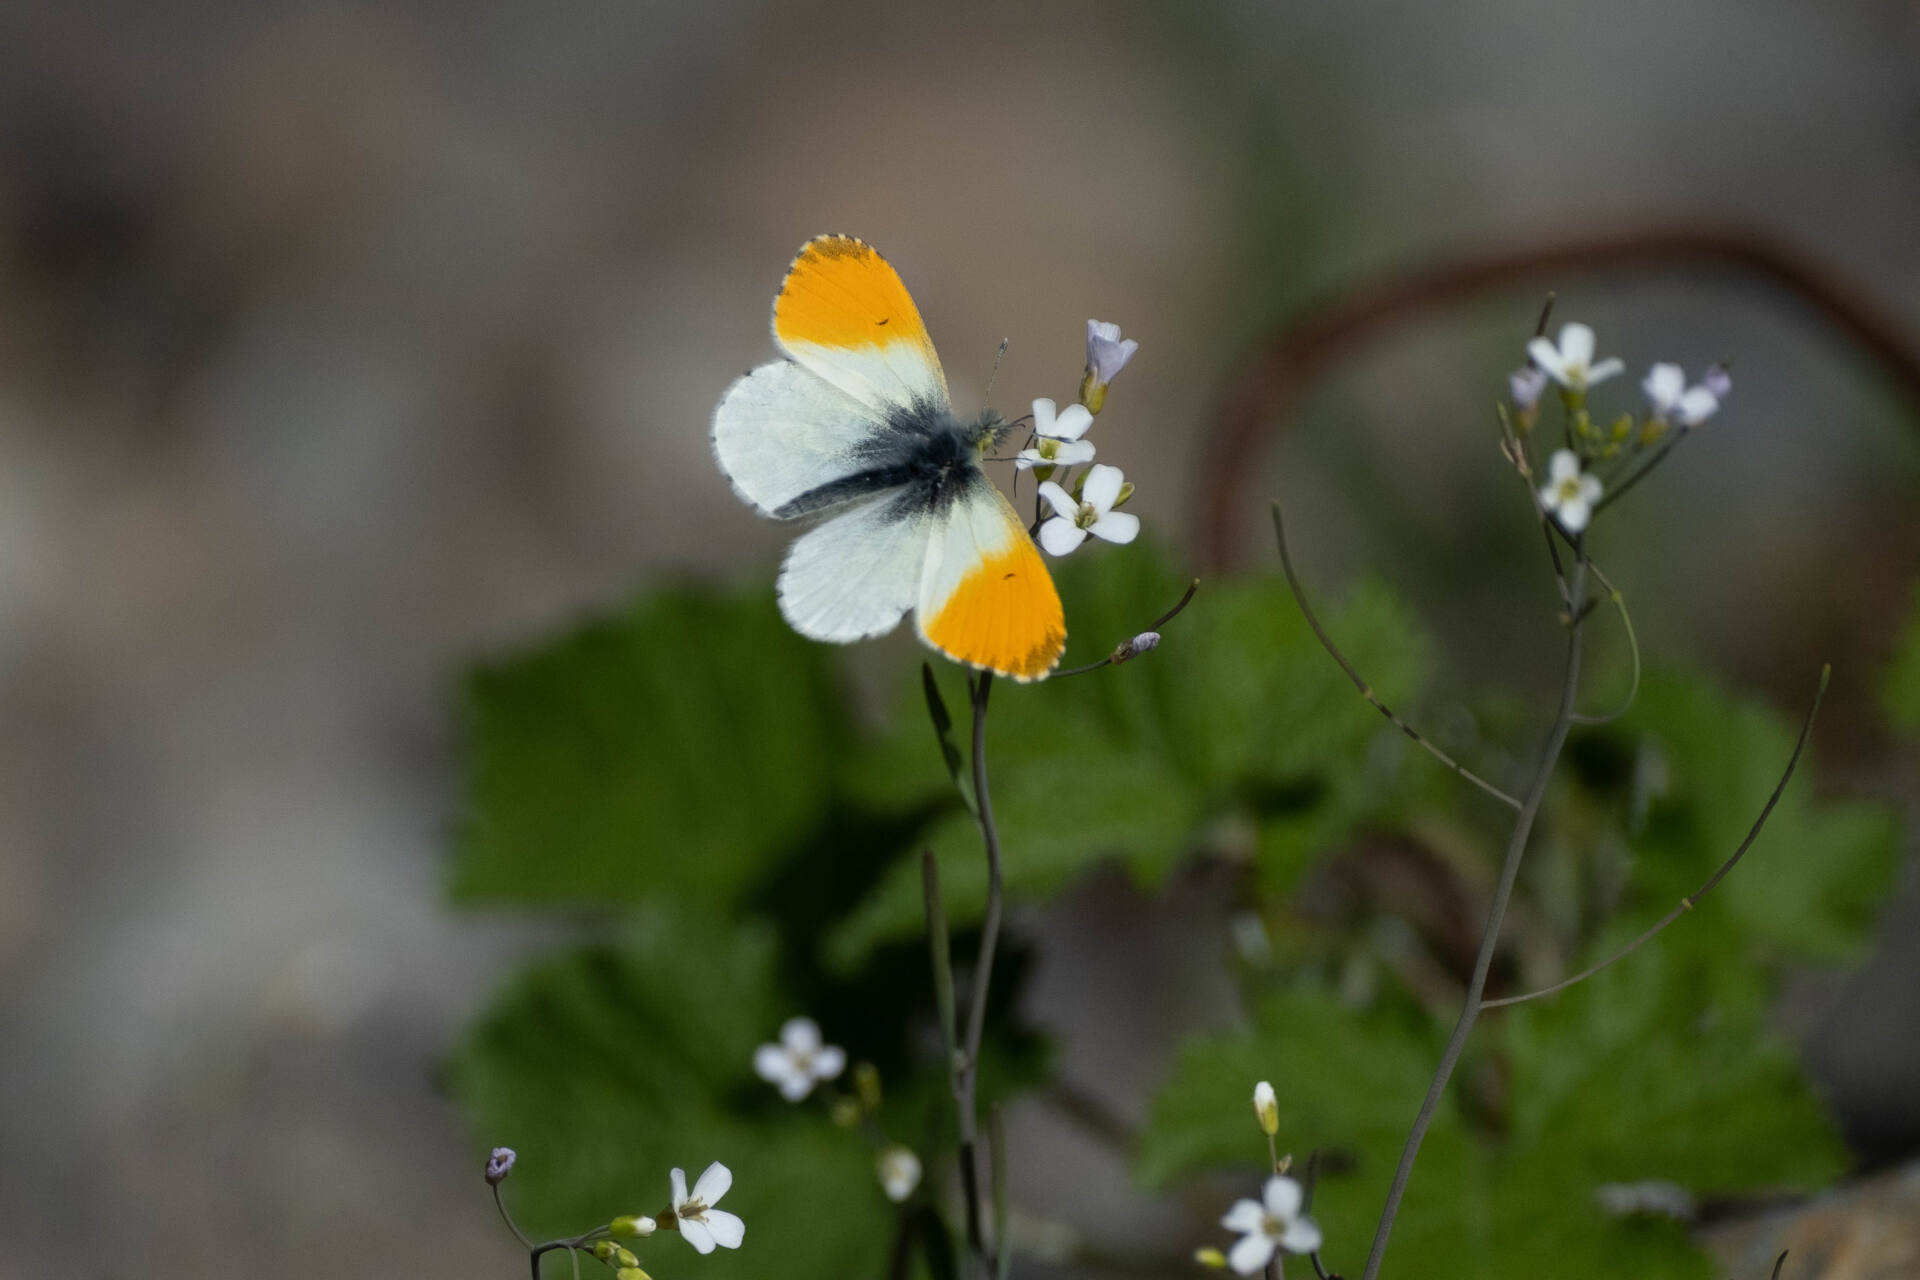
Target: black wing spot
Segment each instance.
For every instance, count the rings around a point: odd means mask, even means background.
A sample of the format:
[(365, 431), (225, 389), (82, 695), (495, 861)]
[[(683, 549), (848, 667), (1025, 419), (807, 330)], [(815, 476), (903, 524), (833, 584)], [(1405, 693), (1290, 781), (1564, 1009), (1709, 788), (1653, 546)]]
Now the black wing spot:
[(1018, 576), (1017, 572), (1009, 572), (1003, 575), (1003, 580), (1012, 580)]
[(882, 318), (875, 322), (879, 326), (884, 326), (889, 323), (889, 318)]

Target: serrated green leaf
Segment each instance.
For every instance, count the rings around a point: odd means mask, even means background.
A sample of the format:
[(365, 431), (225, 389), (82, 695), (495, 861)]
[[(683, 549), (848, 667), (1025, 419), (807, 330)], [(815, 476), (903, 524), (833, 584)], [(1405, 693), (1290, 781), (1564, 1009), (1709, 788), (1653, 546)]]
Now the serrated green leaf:
[[(448, 1079), (482, 1143), (513, 1145), (521, 1158), (504, 1191), (521, 1224), (543, 1237), (577, 1233), (618, 1214), (657, 1213), (668, 1199), (668, 1170), (678, 1165), (694, 1178), (712, 1160), (727, 1163), (735, 1178), (723, 1206), (746, 1222), (745, 1246), (697, 1260), (700, 1273), (715, 1280), (762, 1275), (772, 1265), (788, 1275), (830, 1277), (880, 1272), (896, 1218), (876, 1183), (871, 1154), (856, 1136), (831, 1127), (815, 1109), (782, 1107), (755, 1115), (736, 1099), (760, 1095), (750, 1067), (752, 1053), (781, 1016), (772, 988), (772, 942), (766, 930), (674, 915), (654, 914), (616, 941), (576, 949), (534, 966), (505, 989), (448, 1065)], [(632, 1244), (647, 1268), (659, 1275), (692, 1266), (694, 1256), (683, 1241), (666, 1233)], [(567, 1274), (562, 1260), (548, 1274)]]
[(455, 843), (452, 890), (461, 899), (735, 901), (777, 853), (819, 822), (830, 801), (835, 763), (846, 754), (850, 734), (825, 647), (802, 639), (785, 626), (765, 590), (732, 597), (687, 588), (654, 593), (617, 617), (594, 622), (536, 650), (482, 667), (469, 676), (464, 692), (465, 792)]

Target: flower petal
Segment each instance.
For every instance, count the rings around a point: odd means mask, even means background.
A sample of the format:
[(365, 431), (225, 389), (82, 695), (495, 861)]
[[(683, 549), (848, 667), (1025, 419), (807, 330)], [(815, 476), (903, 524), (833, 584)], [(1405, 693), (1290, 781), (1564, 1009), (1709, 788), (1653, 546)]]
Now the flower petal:
[(679, 1224), (680, 1231), (690, 1245), (699, 1253), (704, 1255), (713, 1252), (715, 1248), (715, 1242), (711, 1232), (706, 1224), (696, 1219), (682, 1219)]
[(780, 1094), (789, 1102), (798, 1102), (810, 1094), (814, 1086), (814, 1080), (808, 1072), (791, 1066), (786, 1076), (777, 1082)]
[(1669, 363), (1656, 363), (1650, 370), (1642, 385), (1644, 392), (1655, 411), (1663, 415), (1669, 412), (1680, 398), (1685, 386), (1683, 370), (1678, 365)]
[(722, 1248), (735, 1249), (740, 1247), (744, 1237), (744, 1224), (742, 1219), (731, 1212), (720, 1210), (710, 1210), (705, 1216), (705, 1224), (714, 1242)]
[(812, 1076), (818, 1080), (831, 1080), (839, 1076), (846, 1066), (846, 1055), (844, 1050), (837, 1046), (827, 1045), (820, 1049), (814, 1056), (812, 1064)]
[(809, 1054), (818, 1049), (822, 1042), (820, 1027), (811, 1019), (803, 1016), (789, 1019), (783, 1025), (781, 1031), (781, 1042), (790, 1050), (798, 1055)]
[(1578, 534), (1587, 526), (1591, 514), (1588, 502), (1583, 497), (1564, 501), (1559, 507), (1556, 514), (1560, 524), (1568, 534)]
[(1037, 449), (1029, 448), (1020, 451), (1016, 456), (1014, 461), (1017, 470), (1029, 470), (1036, 466), (1049, 465), (1054, 465), (1053, 462), (1042, 457)]
[(1094, 423), (1093, 414), (1084, 405), (1076, 403), (1059, 412), (1050, 430), (1039, 433), (1061, 440), (1072, 441), (1080, 439)]
[(1042, 547), (1050, 554), (1056, 557), (1063, 557), (1070, 554), (1080, 546), (1087, 536), (1086, 530), (1081, 529), (1072, 520), (1062, 517), (1056, 517), (1043, 522), (1038, 535)]
[(1221, 1219), (1220, 1225), (1228, 1230), (1242, 1233), (1259, 1231), (1264, 1221), (1265, 1214), (1261, 1204), (1257, 1201), (1249, 1199), (1242, 1199), (1235, 1202)]
[(1090, 441), (1079, 440), (1064, 442), (1057, 446), (1054, 461), (1059, 466), (1074, 466), (1091, 461), (1096, 455), (1096, 446)]
[(1603, 485), (1601, 480), (1596, 476), (1589, 474), (1582, 477), (1580, 484), (1580, 501), (1589, 504), (1594, 504), (1598, 502), (1603, 492)]
[(1546, 339), (1537, 337), (1528, 342), (1527, 351), (1534, 364), (1556, 381), (1564, 384), (1566, 380), (1566, 363), (1561, 356), (1559, 349)]
[(1570, 449), (1559, 449), (1552, 455), (1549, 465), (1549, 474), (1552, 481), (1559, 483), (1578, 475), (1581, 469), (1579, 456)]
[(1624, 361), (1616, 357), (1606, 359), (1588, 369), (1586, 376), (1586, 385), (1592, 386), (1625, 372)]
[(676, 1210), (689, 1199), (684, 1169), (674, 1168), (670, 1171), (671, 1203)]
[(1039, 484), (1039, 494), (1052, 508), (1059, 517), (1071, 523), (1078, 515), (1079, 506), (1060, 485), (1052, 481), (1047, 481)]
[(1263, 1194), (1264, 1205), (1268, 1213), (1283, 1221), (1290, 1221), (1299, 1213), (1303, 1198), (1302, 1186), (1290, 1177), (1274, 1176), (1266, 1182)]
[(1280, 1247), (1296, 1254), (1307, 1254), (1319, 1249), (1323, 1242), (1321, 1229), (1311, 1218), (1301, 1217), (1289, 1223), (1279, 1241)]
[(1706, 386), (1695, 386), (1684, 393), (1679, 399), (1678, 414), (1682, 422), (1689, 426), (1697, 425), (1713, 415), (1719, 407), (1719, 399)]
[(791, 1072), (791, 1057), (787, 1050), (779, 1045), (770, 1043), (759, 1046), (754, 1055), (753, 1063), (756, 1074), (769, 1083), (781, 1083)]
[(716, 1204), (724, 1195), (730, 1187), (733, 1179), (730, 1168), (717, 1161), (709, 1165), (693, 1188), (693, 1196), (708, 1206)]
[(1103, 515), (1090, 527), (1089, 532), (1107, 541), (1117, 544), (1128, 544), (1137, 537), (1140, 527), (1139, 518), (1130, 513), (1110, 511)]
[(1596, 347), (1596, 337), (1591, 327), (1574, 321), (1563, 326), (1559, 336), (1558, 351), (1565, 367), (1577, 367), (1589, 365)]
[(1051, 436), (1056, 435), (1057, 409), (1055, 401), (1044, 397), (1033, 400), (1031, 406), (1034, 433), (1038, 435)]
[(1081, 490), (1082, 501), (1091, 505), (1103, 515), (1110, 510), (1117, 499), (1124, 483), (1124, 475), (1120, 468), (1102, 464), (1093, 466), (1088, 472)]
[(1274, 1251), (1274, 1241), (1269, 1237), (1258, 1232), (1246, 1235), (1233, 1246), (1228, 1255), (1229, 1266), (1239, 1275), (1250, 1276), (1260, 1272), (1271, 1259)]

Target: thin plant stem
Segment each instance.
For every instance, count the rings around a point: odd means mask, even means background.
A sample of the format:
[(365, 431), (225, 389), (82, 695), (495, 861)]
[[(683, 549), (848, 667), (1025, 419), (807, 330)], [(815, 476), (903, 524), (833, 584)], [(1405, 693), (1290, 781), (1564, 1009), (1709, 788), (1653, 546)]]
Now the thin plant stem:
[(968, 1242), (985, 1278), (992, 1276), (992, 1263), (985, 1244), (984, 1215), (978, 1165), (977, 1075), (991, 976), (1001, 923), (1003, 887), (1001, 850), (989, 791), (986, 752), (986, 723), (993, 673), (982, 671), (972, 682), (972, 775), (978, 818), (988, 863), (988, 895), (979, 950), (971, 982), (966, 1026), (955, 1089), (960, 1133), (960, 1172), (966, 1205)]
[(996, 1280), (1009, 1280), (1012, 1257), (1012, 1237), (1009, 1227), (1009, 1194), (1004, 1113), (997, 1103), (991, 1108), (989, 1117), (991, 1189), (995, 1223), (995, 1259), (993, 1271)]
[(1829, 683), (1831, 667), (1823, 666), (1818, 686), (1806, 715), (1798, 738), (1781, 776), (1748, 833), (1733, 852), (1698, 890), (1681, 900), (1673, 909), (1648, 929), (1613, 955), (1553, 985), (1534, 991), (1484, 1002), (1481, 1008), (1490, 1009), (1513, 1005), (1555, 994), (1589, 978), (1625, 958), (1699, 904), (1732, 870), (1756, 840), (1784, 792), (1799, 762)]
[[(1482, 1000), (1504, 919), (1534, 822), (1572, 725), (1583, 650), (1584, 612), (1577, 608), (1569, 612), (1565, 669), (1557, 709), (1536, 765), (1534, 775), (1512, 829), (1463, 1008), (1412, 1127), (1397, 1166), (1363, 1272), (1363, 1280), (1377, 1280), (1398, 1210), (1423, 1140), (1483, 1005)], [(1576, 601), (1584, 598), (1587, 563), (1583, 543), (1576, 539), (1569, 594)]]
[(494, 1183), (491, 1187), (493, 1198), (500, 1216), (509, 1229), (523, 1247), (531, 1249), (533, 1244), (530, 1238), (521, 1231), (506, 1208), (500, 1189), (500, 1183)]
[(948, 927), (942, 903), (937, 859), (932, 849), (927, 847), (922, 853), (922, 872), (929, 945), (935, 985), (936, 1005), (942, 1038), (942, 1044), (950, 1072), (956, 1074), (960, 1070), (954, 983)]
[(1407, 737), (1465, 780), (1516, 811), (1522, 809), (1522, 801), (1465, 767), (1403, 720), (1377, 696), (1370, 685), (1337, 648), (1323, 627), (1309, 604), (1290, 556), (1280, 503), (1272, 504), (1272, 517), (1284, 573), (1297, 604), (1315, 636), (1359, 691), (1362, 697)]
[(1682, 424), (1666, 442), (1643, 464), (1629, 475), (1614, 488), (1604, 494), (1592, 507), (1592, 515), (1597, 515), (1636, 486), (1649, 474), (1654, 471), (1691, 431), (1689, 426)]
[[(1131, 639), (1123, 642), (1107, 657), (1068, 670), (1055, 672), (1049, 679), (1056, 680), (1081, 675), (1113, 665), (1119, 665), (1140, 655), (1130, 650)], [(1201, 581), (1194, 577), (1178, 602), (1171, 608), (1145, 627), (1143, 631), (1156, 632), (1185, 609), (1193, 598)]]
[(1642, 676), (1642, 658), (1634, 626), (1623, 593), (1589, 560), (1588, 568), (1607, 590), (1610, 602), (1614, 605), (1621, 621), (1629, 646), (1631, 669), (1629, 690), (1620, 705), (1610, 712), (1592, 715), (1576, 713), (1574, 723), (1584, 725), (1602, 725), (1613, 722), (1626, 714), (1636, 702)]

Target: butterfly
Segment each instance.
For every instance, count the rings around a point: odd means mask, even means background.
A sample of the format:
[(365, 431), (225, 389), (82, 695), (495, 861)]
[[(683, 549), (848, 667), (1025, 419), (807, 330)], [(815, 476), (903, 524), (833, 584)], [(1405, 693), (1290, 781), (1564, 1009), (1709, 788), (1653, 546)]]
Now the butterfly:
[(958, 662), (1023, 681), (1043, 678), (1057, 665), (1067, 639), (1062, 604), (1028, 529), (980, 465), (1009, 429), (991, 410), (967, 421), (954, 414), (940, 361), (913, 301), (893, 267), (869, 245), (848, 236), (821, 236), (807, 242), (793, 261), (773, 303), (772, 334), (787, 358), (757, 367), (728, 387), (713, 416), (712, 439), (719, 466), (743, 500), (774, 519), (824, 518), (790, 545), (776, 589), (782, 614), (797, 631), (816, 640), (847, 643), (891, 632), (910, 609), (922, 641)]

